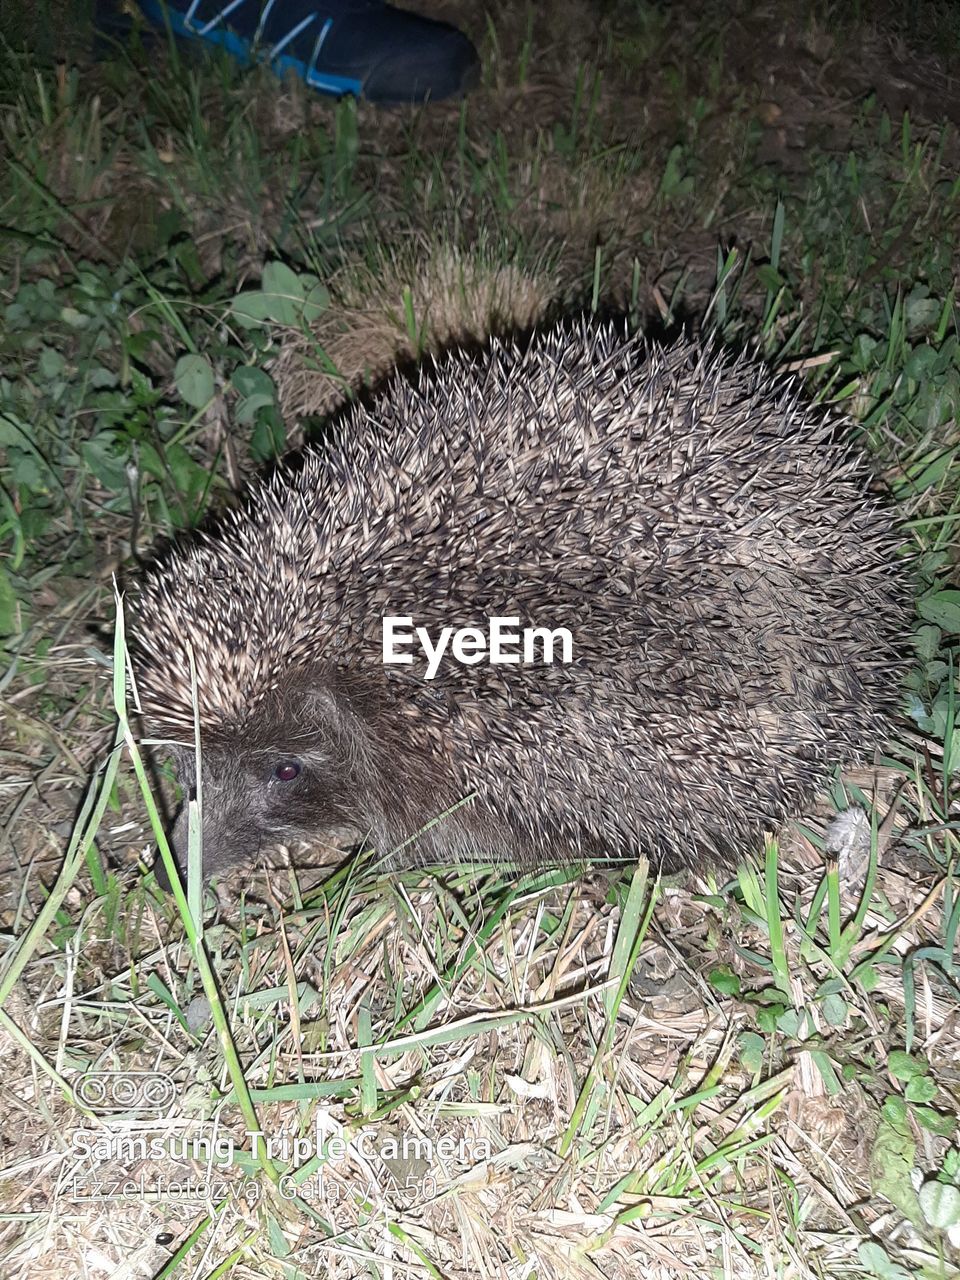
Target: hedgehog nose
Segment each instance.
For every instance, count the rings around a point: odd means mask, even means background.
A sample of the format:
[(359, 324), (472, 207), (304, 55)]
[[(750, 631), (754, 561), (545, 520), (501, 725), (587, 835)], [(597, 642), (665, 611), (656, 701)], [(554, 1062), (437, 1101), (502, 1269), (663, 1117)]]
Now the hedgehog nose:
[(166, 869), (165, 863), (160, 855), (159, 851), (156, 851), (153, 866), (154, 875), (157, 883), (163, 892), (169, 894), (172, 890), (172, 885)]
[[(158, 849), (155, 849), (153, 868), (154, 875), (158, 885), (164, 893), (170, 894), (172, 890), (172, 883), (167, 871), (165, 863)], [(168, 841), (175, 861), (181, 876), (181, 883), (185, 884), (185, 877), (183, 870), (178, 847), (173, 836), (168, 834)]]
[[(171, 831), (168, 832), (168, 841), (172, 855), (181, 873), (181, 879), (183, 880), (183, 869), (185, 865), (184, 853), (186, 849), (188, 834), (188, 810), (185, 803), (179, 811)], [(153, 869), (157, 883), (166, 894), (172, 892), (172, 885), (163, 860), (158, 850), (155, 855)]]

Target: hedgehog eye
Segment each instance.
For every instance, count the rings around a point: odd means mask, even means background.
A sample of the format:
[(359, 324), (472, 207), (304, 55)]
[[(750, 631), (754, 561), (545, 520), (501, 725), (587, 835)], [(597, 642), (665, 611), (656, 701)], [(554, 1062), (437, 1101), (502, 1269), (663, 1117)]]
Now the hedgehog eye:
[(296, 761), (284, 761), (276, 766), (273, 775), (274, 779), (281, 782), (290, 782), (296, 779), (301, 773), (301, 764)]

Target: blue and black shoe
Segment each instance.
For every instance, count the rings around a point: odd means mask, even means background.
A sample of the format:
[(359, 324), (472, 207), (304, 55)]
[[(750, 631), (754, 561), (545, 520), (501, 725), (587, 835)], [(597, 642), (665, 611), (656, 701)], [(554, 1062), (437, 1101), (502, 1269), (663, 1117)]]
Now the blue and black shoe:
[(176, 36), (221, 46), (243, 64), (262, 60), (280, 74), (293, 70), (309, 87), (334, 96), (352, 95), (381, 103), (421, 102), (462, 95), (479, 80), (479, 58), (471, 41), (456, 28), (395, 8), (379, 0), (137, 0), (146, 17), (157, 26), (168, 26)]

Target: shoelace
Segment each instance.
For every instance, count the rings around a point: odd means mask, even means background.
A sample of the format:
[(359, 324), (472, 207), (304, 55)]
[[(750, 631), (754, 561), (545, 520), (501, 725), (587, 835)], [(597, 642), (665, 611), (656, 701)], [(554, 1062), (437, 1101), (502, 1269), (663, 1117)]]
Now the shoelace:
[[(209, 20), (199, 24), (195, 22), (195, 16), (202, 0), (192, 0), (184, 17), (184, 26), (199, 37), (205, 37), (219, 26), (233, 13), (252, 0), (230, 0)], [(313, 24), (321, 21), (320, 12), (309, 14), (296, 24), (269, 49), (264, 49), (263, 53), (267, 61), (273, 62), (290, 43)], [(333, 24), (333, 19), (329, 17), (323, 21), (311, 56), (307, 64), (308, 75), (317, 75), (316, 66), (324, 42)], [(263, 5), (252, 43), (253, 50), (258, 47), (264, 27), (276, 0), (269, 0)]]

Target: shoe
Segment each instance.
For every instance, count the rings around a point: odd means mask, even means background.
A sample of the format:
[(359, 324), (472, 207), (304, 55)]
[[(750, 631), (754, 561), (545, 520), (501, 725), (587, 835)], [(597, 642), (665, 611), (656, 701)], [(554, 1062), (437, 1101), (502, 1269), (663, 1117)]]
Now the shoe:
[(177, 36), (221, 46), (244, 65), (254, 61), (266, 61), (279, 75), (291, 70), (313, 89), (337, 96), (352, 95), (380, 103), (422, 102), (462, 95), (479, 80), (479, 57), (470, 40), (454, 27), (397, 9), (378, 0), (166, 0), (138, 0), (145, 17), (156, 25), (167, 26)]

